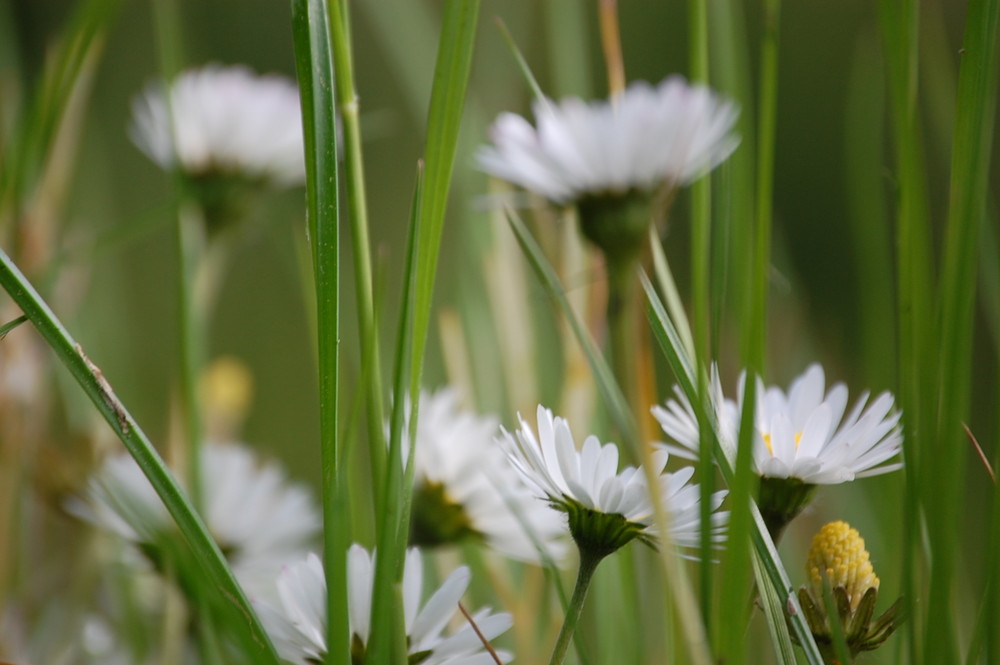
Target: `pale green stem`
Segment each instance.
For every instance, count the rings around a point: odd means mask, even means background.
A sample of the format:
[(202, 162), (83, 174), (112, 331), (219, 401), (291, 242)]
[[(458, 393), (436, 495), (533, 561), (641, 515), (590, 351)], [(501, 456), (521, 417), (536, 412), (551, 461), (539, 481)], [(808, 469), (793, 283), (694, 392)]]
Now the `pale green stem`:
[(201, 419), (197, 391), (198, 380), (203, 362), (205, 334), (204, 316), (205, 312), (198, 307), (195, 293), (197, 278), (204, 252), (203, 222), (194, 206), (182, 204), (179, 208), (177, 224), (178, 258), (178, 324), (181, 404), (184, 423), (186, 454), (187, 487), (195, 507), (200, 511), (204, 509), (203, 494), (201, 449), (203, 441)]
[(584, 602), (596, 568), (605, 555), (591, 552), (580, 549), (580, 561), (577, 579), (573, 594), (566, 612), (566, 616), (551, 657), (549, 665), (561, 665), (564, 660), (570, 643), (581, 615)]
[(623, 257), (613, 257), (606, 255), (608, 280), (607, 322), (609, 334), (609, 344), (613, 373), (630, 409), (635, 415), (639, 407), (637, 403), (638, 393), (636, 365), (636, 350), (638, 339), (637, 321), (639, 302), (639, 290), (636, 275), (637, 260), (633, 253)]

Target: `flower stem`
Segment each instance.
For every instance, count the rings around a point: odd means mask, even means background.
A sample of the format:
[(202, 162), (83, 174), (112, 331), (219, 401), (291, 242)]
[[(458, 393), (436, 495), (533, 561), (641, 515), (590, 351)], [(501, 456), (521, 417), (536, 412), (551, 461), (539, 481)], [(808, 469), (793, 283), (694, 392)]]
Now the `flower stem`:
[(205, 335), (204, 320), (205, 311), (200, 311), (195, 293), (198, 274), (205, 251), (200, 210), (193, 204), (181, 202), (178, 209), (177, 232), (179, 265), (178, 270), (178, 321), (181, 403), (184, 425), (186, 477), (188, 490), (196, 509), (203, 510), (203, 489), (201, 463), (202, 425), (197, 393), (197, 383), (202, 366)]
[(552, 654), (549, 665), (561, 665), (564, 659), (581, 614), (583, 605), (594, 573), (600, 561), (604, 558), (605, 554), (580, 548), (580, 562), (577, 579), (573, 594), (568, 607), (565, 619)]
[(639, 413), (637, 375), (635, 357), (638, 338), (637, 320), (639, 301), (638, 283), (635, 276), (636, 258), (633, 253), (623, 255), (606, 254), (608, 279), (607, 320), (612, 369), (621, 390), (634, 415)]

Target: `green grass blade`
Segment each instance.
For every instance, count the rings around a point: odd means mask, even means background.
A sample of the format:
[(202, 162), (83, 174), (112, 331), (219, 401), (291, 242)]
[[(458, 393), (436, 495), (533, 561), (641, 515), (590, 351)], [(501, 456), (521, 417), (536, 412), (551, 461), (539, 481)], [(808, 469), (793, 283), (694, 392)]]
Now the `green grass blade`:
[[(328, 16), (334, 68), (335, 99), (343, 127), (344, 174), (347, 213), (354, 271), (355, 296), (358, 312), (359, 338), (362, 358), (370, 364), (366, 410), (369, 445), (369, 455), (374, 487), (381, 487), (384, 481), (386, 448), (384, 437), (384, 419), (381, 359), (373, 296), (369, 226), (361, 135), (359, 99), (355, 87), (348, 4), (340, 0), (332, 0)], [(380, 494), (376, 492), (375, 505), (377, 517), (385, 514), (379, 505)]]
[[(411, 388), (417, 391), (412, 400), (417, 401), (423, 366), (423, 359), (429, 328), (440, 243), (470, 71), (479, 9), (479, 0), (452, 0), (445, 5), (429, 111), (424, 161), (426, 168), (423, 188), (418, 188), (419, 207), (414, 225), (415, 278), (411, 292), (407, 286), (406, 309), (412, 310), (412, 321), (403, 320), (402, 328), (409, 328), (410, 367), (397, 366), (397, 376), (402, 377), (408, 368)], [(402, 575), (402, 559), (406, 544), (407, 527), (399, 524), (403, 507), (401, 503), (386, 506), (385, 527), (379, 538), (380, 549), (376, 564), (373, 598), (372, 635), (367, 658), (372, 663), (387, 663), (396, 650), (390, 625), (398, 614), (392, 610), (399, 594), (391, 594)], [(402, 502), (402, 493), (408, 491), (398, 474), (400, 470), (390, 459), (387, 474), (386, 496), (396, 496)], [(395, 394), (396, 407), (401, 408), (406, 394)]]
[[(386, 526), (378, 535), (378, 556), (373, 590), (371, 647), (368, 657), (371, 663), (384, 662), (385, 654), (398, 653), (404, 636), (398, 631), (392, 631), (399, 608), (394, 605), (395, 589), (408, 540), (410, 503), (415, 466), (414, 459), (419, 410), (420, 380), (413, 361), (411, 340), (414, 309), (418, 238), (421, 234), (419, 212), (422, 199), (423, 163), (419, 165), (407, 240), (402, 303), (397, 330), (393, 376), (393, 400), (390, 424), (389, 449), (383, 502)], [(403, 465), (403, 435), (409, 408), (407, 466)]]
[[(918, 665), (924, 662), (918, 642), (927, 627), (922, 620), (923, 609), (914, 602), (922, 593), (918, 576), (921, 541), (921, 513), (922, 487), (936, 488), (935, 480), (925, 485), (923, 442), (930, 440), (934, 426), (932, 401), (933, 375), (927, 368), (935, 366), (927, 351), (932, 321), (929, 295), (932, 291), (931, 246), (923, 151), (919, 140), (917, 98), (919, 3), (914, 0), (881, 0), (879, 7), (889, 95), (890, 125), (892, 131), (895, 173), (897, 181), (896, 222), (897, 269), (896, 273), (898, 332), (899, 379), (898, 394), (905, 436), (906, 480), (904, 530), (906, 534), (902, 558), (903, 594), (911, 620), (906, 625), (910, 664)], [(945, 630), (949, 620), (937, 630)]]
[(418, 240), (418, 263), (413, 331), (414, 359), (422, 358), (429, 328), (433, 290), (445, 213), (455, 160), (458, 137), (471, 67), (479, 7), (479, 0), (450, 0), (445, 6), (428, 120), (424, 157), (426, 167), (424, 192), (420, 211), (421, 223), (421, 236)]
[(325, 0), (293, 0), (292, 11), (296, 64), (300, 90), (306, 159), (307, 213), (311, 241), (317, 304), (324, 550), (323, 554), (327, 588), (326, 611), (328, 617), (326, 639), (327, 651), (326, 662), (347, 665), (350, 661), (346, 560), (350, 539), (346, 485), (344, 475), (349, 456), (339, 435), (339, 267), (338, 156), (335, 115), (334, 76), (328, 9)]
[[(941, 280), (938, 349), (940, 359), (938, 383), (939, 397), (939, 416), (936, 443), (940, 450), (959, 449), (965, 443), (961, 423), (967, 421), (970, 397), (973, 326), (980, 230), (986, 214), (989, 170), (996, 108), (998, 30), (1000, 26), (1000, 0), (974, 0), (969, 3), (958, 90), (958, 104), (952, 157), (950, 197)], [(927, 662), (959, 662), (953, 613), (945, 606), (953, 596), (956, 570), (959, 562), (960, 523), (952, 517), (960, 513), (964, 486), (965, 454), (934, 455), (935, 500), (927, 502), (927, 525), (934, 553), (924, 656)]]
[(758, 581), (758, 586), (768, 629), (772, 642), (775, 646), (777, 656), (780, 663), (795, 664), (794, 648), (788, 631), (785, 625), (784, 612), (785, 612), (781, 598), (777, 595), (773, 586), (767, 583), (760, 556), (756, 551), (751, 558), (753, 565), (754, 576)]
[(116, 395), (107, 380), (91, 361), (5, 252), (0, 249), (0, 284), (28, 318), (69, 371), (134, 458), (169, 512), (196, 559), (213, 585), (220, 601), (240, 614), (244, 620), (234, 623), (258, 648), (252, 656), (255, 662), (277, 665), (279, 661), (273, 646), (242, 589), (237, 582), (220, 549), (148, 438)]

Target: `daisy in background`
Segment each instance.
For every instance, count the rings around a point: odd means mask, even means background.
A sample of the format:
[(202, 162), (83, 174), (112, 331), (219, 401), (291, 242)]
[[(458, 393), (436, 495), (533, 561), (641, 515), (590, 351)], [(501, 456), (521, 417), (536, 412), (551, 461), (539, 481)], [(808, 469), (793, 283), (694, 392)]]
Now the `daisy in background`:
[(535, 126), (516, 114), (503, 113), (490, 128), (491, 145), (480, 148), (476, 159), (482, 171), (538, 194), (557, 206), (575, 206), (582, 233), (604, 256), (608, 293), (606, 309), (610, 359), (615, 376), (628, 401), (639, 409), (639, 367), (648, 354), (648, 343), (639, 332), (642, 319), (640, 284), (635, 273), (649, 236), (650, 225), (665, 220), (676, 190), (707, 174), (735, 150), (739, 141), (733, 130), (738, 114), (736, 106), (702, 85), (691, 85), (676, 75), (655, 86), (638, 81), (606, 100), (587, 102), (573, 97), (559, 102), (543, 99), (534, 102)]
[(246, 67), (211, 65), (182, 72), (169, 84), (159, 81), (151, 83), (133, 101), (129, 135), (138, 148), (166, 171), (180, 170), (195, 196), (205, 208), (210, 230), (237, 213), (238, 199), (262, 185), (281, 188), (303, 184), (305, 176), (303, 135), (297, 87), (289, 78), (276, 75), (258, 76)]
[[(652, 545), (658, 535), (653, 524), (655, 515), (645, 474), (641, 468), (630, 467), (618, 472), (619, 452), (615, 443), (601, 444), (595, 435), (588, 436), (579, 451), (566, 421), (540, 405), (537, 410), (538, 437), (530, 426), (520, 417), (520, 428), (513, 434), (502, 429), (497, 441), (540, 498), (567, 515), (568, 528), (580, 552), (580, 565), (575, 589), (551, 661), (557, 664), (562, 662), (580, 614), (592, 576), (601, 560), (635, 539)], [(669, 519), (669, 539), (680, 546), (697, 547), (700, 542), (699, 486), (687, 484), (694, 471), (693, 466), (672, 474), (663, 472), (669, 455), (663, 448), (654, 452), (652, 470), (658, 479), (661, 500)], [(728, 513), (717, 512), (727, 492), (721, 491), (712, 494), (712, 538), (721, 542)]]
[[(232, 567), (234, 574), (250, 596), (268, 592), (273, 588), (273, 577), (286, 561), (305, 552), (315, 539), (322, 521), (307, 488), (289, 482), (283, 470), (275, 463), (261, 463), (254, 452), (245, 445), (210, 443), (202, 449), (204, 516), (206, 523)], [(69, 505), (71, 511), (92, 524), (134, 543), (156, 568), (162, 570), (168, 556), (183, 557), (185, 552), (172, 519), (143, 473), (128, 454), (107, 457), (88, 481), (82, 496)], [(182, 586), (189, 580), (180, 579)]]
[[(848, 389), (840, 382), (826, 389), (823, 368), (814, 363), (792, 383), (787, 393), (775, 386), (766, 387), (757, 379), (753, 451), (754, 469), (761, 478), (759, 501), (760, 510), (774, 538), (811, 501), (817, 485), (837, 484), (893, 471), (902, 467), (902, 461), (892, 461), (901, 451), (903, 438), (899, 412), (894, 410), (894, 397), (886, 391), (869, 403), (869, 392), (864, 392), (847, 414)], [(664, 407), (654, 406), (652, 411), (665, 433), (678, 444), (666, 447), (678, 455), (695, 459), (699, 448), (698, 420), (689, 401), (675, 388), (677, 399), (669, 399)], [(723, 443), (734, 449), (739, 439), (738, 429), (745, 383), (745, 372), (738, 381), (739, 402), (725, 399), (716, 373), (713, 377), (711, 389)]]
[[(471, 579), (469, 569), (463, 566), (452, 572), (444, 582), (423, 604), (423, 565), (420, 550), (412, 547), (407, 551), (402, 582), (402, 598), (409, 662), (413, 665), (491, 665), (494, 661), (468, 622), (447, 636), (442, 633), (454, 615)], [(307, 559), (284, 567), (277, 581), (280, 609), (264, 603), (256, 603), (256, 608), (281, 657), (289, 662), (304, 665), (322, 662), (326, 652), (326, 587), (323, 567), (317, 555), (310, 554)], [(375, 557), (358, 544), (349, 549), (347, 563), (349, 616), (351, 635), (352, 662), (363, 663), (369, 637)], [(489, 609), (482, 609), (471, 616), (486, 640), (491, 641), (512, 627), (511, 615), (505, 613), (492, 614)], [(512, 659), (509, 653), (497, 651), (503, 663)]]
[(534, 102), (535, 127), (518, 114), (502, 113), (490, 128), (491, 145), (480, 148), (476, 160), (484, 172), (534, 192), (557, 205), (577, 205), (584, 234), (606, 253), (634, 252), (644, 239), (649, 222), (666, 211), (655, 209), (654, 201), (667, 202), (673, 189), (689, 184), (710, 171), (734, 151), (739, 141), (732, 131), (738, 114), (735, 105), (703, 86), (688, 84), (682, 77), (671, 76), (655, 87), (645, 82), (635, 82), (613, 99), (588, 102), (573, 97), (557, 102), (545, 99)]
[(549, 507), (539, 502), (500, 449), (492, 442), (500, 421), (494, 417), (478, 415), (460, 408), (457, 392), (446, 388), (431, 394), (421, 393), (415, 453), (415, 467), (410, 540), (414, 546), (431, 547), (459, 543), (467, 539), (479, 540), (503, 555), (526, 561), (539, 562), (541, 549), (547, 558), (558, 561), (566, 554), (565, 531), (561, 516)]

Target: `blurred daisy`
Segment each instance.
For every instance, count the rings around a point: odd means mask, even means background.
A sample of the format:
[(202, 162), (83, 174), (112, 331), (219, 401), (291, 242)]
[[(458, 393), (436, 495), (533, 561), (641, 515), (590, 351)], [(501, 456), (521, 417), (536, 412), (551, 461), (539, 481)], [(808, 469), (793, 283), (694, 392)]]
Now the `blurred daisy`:
[[(273, 587), (273, 577), (285, 562), (304, 551), (317, 535), (321, 521), (309, 492), (302, 486), (289, 483), (283, 471), (274, 463), (262, 464), (247, 446), (231, 444), (210, 444), (203, 447), (204, 511), (205, 521), (229, 562), (237, 578), (251, 595)], [(163, 565), (162, 557), (176, 551), (177, 529), (159, 498), (131, 456), (124, 454), (107, 458), (89, 480), (81, 501), (72, 503), (69, 509), (95, 525), (137, 544), (156, 566)]]
[(557, 103), (544, 99), (533, 104), (537, 128), (520, 116), (504, 112), (489, 130), (493, 145), (482, 147), (476, 157), (483, 171), (518, 185), (559, 204), (569, 204), (586, 197), (625, 194), (633, 190), (650, 192), (665, 186), (671, 188), (687, 184), (708, 172), (732, 153), (739, 141), (731, 132), (738, 113), (733, 103), (722, 100), (706, 87), (689, 84), (675, 75), (654, 86), (642, 81), (634, 83), (612, 101), (585, 102), (573, 97)]
[[(456, 612), (458, 603), (467, 589), (471, 576), (468, 568), (463, 566), (454, 571), (423, 605), (423, 567), (420, 551), (414, 548), (407, 551), (402, 584), (403, 607), (409, 662), (424, 665), (489, 665), (494, 662), (467, 621), (459, 630), (445, 636), (443, 631)], [(305, 665), (322, 661), (326, 651), (326, 587), (323, 567), (317, 555), (310, 554), (306, 560), (284, 567), (277, 581), (281, 610), (259, 602), (257, 609), (281, 657), (289, 662)], [(351, 634), (352, 662), (363, 662), (369, 636), (372, 594), (375, 564), (374, 557), (359, 545), (353, 545), (348, 552), (349, 616)], [(486, 639), (491, 641), (511, 627), (511, 616), (505, 613), (493, 614), (486, 608), (472, 615), (474, 620)], [(498, 652), (504, 662), (511, 660), (510, 654)]]
[[(892, 395), (885, 391), (869, 403), (869, 393), (864, 393), (845, 416), (849, 392), (841, 382), (825, 390), (824, 370), (814, 363), (793, 382), (787, 393), (777, 387), (767, 387), (757, 378), (753, 455), (755, 470), (762, 478), (760, 506), (766, 521), (779, 529), (801, 511), (810, 500), (816, 485), (841, 483), (864, 477), (887, 473), (902, 468), (902, 462), (889, 462), (901, 452), (902, 431)], [(653, 412), (665, 433), (680, 445), (667, 447), (680, 455), (695, 458), (699, 445), (697, 419), (690, 403), (676, 388), (677, 399), (668, 400), (665, 407), (653, 407)], [(713, 376), (712, 392), (724, 444), (735, 447), (745, 379), (741, 377), (738, 389), (740, 403), (723, 398), (717, 376)]]
[(415, 456), (415, 477), (412, 510), (411, 543), (423, 547), (453, 544), (468, 538), (481, 539), (490, 547), (507, 556), (530, 561), (539, 561), (539, 546), (551, 558), (558, 560), (565, 554), (565, 545), (560, 539), (565, 532), (559, 514), (537, 500), (503, 453), (492, 443), (499, 424), (497, 418), (480, 416), (460, 409), (457, 394), (451, 390), (442, 390), (435, 393), (421, 395)]
[[(643, 471), (632, 466), (618, 473), (619, 451), (614, 443), (602, 444), (594, 435), (588, 436), (581, 449), (577, 449), (566, 420), (539, 405), (537, 412), (538, 438), (524, 419), (514, 435), (503, 429), (499, 442), (513, 463), (537, 492), (555, 508), (567, 514), (570, 532), (583, 553), (585, 549), (605, 556), (637, 538), (650, 544), (655, 536), (653, 507)], [(689, 467), (672, 474), (662, 472), (668, 460), (668, 452), (661, 448), (653, 453), (653, 471), (659, 477), (661, 498), (670, 517), (670, 539), (681, 546), (696, 547), (700, 541), (699, 490), (697, 485), (687, 485), (695, 469)], [(720, 541), (727, 514), (716, 512), (713, 516), (713, 538)], [(712, 511), (717, 510), (725, 496), (725, 490), (713, 494)]]
[(294, 83), (285, 77), (275, 75), (259, 76), (244, 66), (225, 67), (215, 64), (182, 72), (168, 87), (161, 81), (151, 83), (132, 103), (132, 122), (129, 133), (134, 143), (152, 160), (168, 171), (178, 167), (189, 175), (199, 177), (223, 175), (265, 181), (278, 186), (292, 186), (304, 182), (304, 153), (298, 92)]

